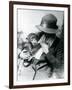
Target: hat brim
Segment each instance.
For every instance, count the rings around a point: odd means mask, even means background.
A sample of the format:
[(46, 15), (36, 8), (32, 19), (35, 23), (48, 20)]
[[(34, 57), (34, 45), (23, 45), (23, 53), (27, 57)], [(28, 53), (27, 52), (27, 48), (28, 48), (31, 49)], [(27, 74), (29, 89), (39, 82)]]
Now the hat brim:
[(52, 34), (56, 34), (56, 33), (58, 29), (59, 28), (55, 29), (49, 28), (45, 28), (39, 25), (36, 25), (36, 26), (39, 30), (44, 32), (47, 33)]

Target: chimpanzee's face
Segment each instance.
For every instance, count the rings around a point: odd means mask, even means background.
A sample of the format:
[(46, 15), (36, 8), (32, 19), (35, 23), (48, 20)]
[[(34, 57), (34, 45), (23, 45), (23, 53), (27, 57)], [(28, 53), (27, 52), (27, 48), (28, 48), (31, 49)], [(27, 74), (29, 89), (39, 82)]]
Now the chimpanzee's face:
[(37, 38), (32, 38), (30, 39), (33, 46), (36, 46), (38, 43), (36, 39)]

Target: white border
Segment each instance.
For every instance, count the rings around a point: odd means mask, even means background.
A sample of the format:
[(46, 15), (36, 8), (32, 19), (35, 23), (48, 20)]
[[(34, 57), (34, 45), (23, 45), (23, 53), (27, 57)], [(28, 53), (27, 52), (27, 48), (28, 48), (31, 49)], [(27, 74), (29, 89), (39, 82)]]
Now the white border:
[[(13, 70), (14, 71), (13, 74), (14, 72), (13, 78), (14, 76), (13, 81), (14, 81), (13, 84), (16, 85), (28, 85), (33, 84), (31, 85), (36, 84), (40, 84), (44, 83), (42, 84), (50, 83), (48, 84), (53, 83), (63, 83), (61, 82), (65, 83), (63, 82), (68, 82), (68, 48), (67, 50), (68, 46), (68, 10), (69, 9), (65, 8), (60, 7), (62, 8), (56, 7), (52, 7), (38, 6), (37, 7), (35, 6), (19, 5), (14, 5), (13, 9), (14, 13), (13, 11), (14, 14), (13, 15), (14, 19), (13, 22), (14, 20), (13, 24), (14, 28), (13, 26), (14, 33), (13, 42), (14, 40), (13, 48), (14, 46), (13, 51), (14, 51), (13, 54), (14, 54), (13, 61), (14, 62), (13, 65), (14, 65)], [(17, 9), (18, 8), (30, 9), (34, 9), (49, 10), (53, 10), (64, 11), (64, 53), (65, 51), (64, 56), (64, 72), (65, 70), (64, 75), (65, 76), (64, 79), (57, 79), (53, 81), (54, 80), (44, 80), (38, 81), (40, 80), (36, 81), (30, 81), (28, 82), (29, 81), (25, 82), (17, 82), (16, 78), (17, 79), (16, 75), (17, 77), (16, 73), (17, 75), (16, 71), (17, 73), (17, 66), (16, 68), (17, 62), (16, 58), (17, 60), (17, 21), (16, 23), (17, 19), (17, 11), (16, 13)]]

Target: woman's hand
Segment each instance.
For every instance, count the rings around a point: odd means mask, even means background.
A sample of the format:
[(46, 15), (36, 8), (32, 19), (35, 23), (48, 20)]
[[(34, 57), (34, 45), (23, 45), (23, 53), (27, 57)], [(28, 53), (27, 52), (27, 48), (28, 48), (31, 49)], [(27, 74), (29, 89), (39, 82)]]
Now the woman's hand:
[(45, 35), (43, 35), (38, 42), (38, 44), (39, 42), (41, 46), (44, 53), (47, 54), (49, 52), (48, 48), (49, 50), (49, 46), (45, 43)]
[(43, 43), (41, 43), (41, 46), (44, 53), (47, 54), (49, 52), (48, 48), (49, 48), (47, 44)]

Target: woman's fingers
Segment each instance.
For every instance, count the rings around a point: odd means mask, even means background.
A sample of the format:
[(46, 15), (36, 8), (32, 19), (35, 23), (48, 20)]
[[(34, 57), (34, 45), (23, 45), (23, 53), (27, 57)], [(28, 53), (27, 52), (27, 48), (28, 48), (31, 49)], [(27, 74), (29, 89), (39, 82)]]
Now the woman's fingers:
[(40, 42), (40, 44), (45, 42), (45, 35), (43, 35), (38, 42), (39, 44)]
[(49, 52), (48, 48), (49, 49), (48, 45), (44, 43), (41, 44), (43, 52), (47, 54)]

